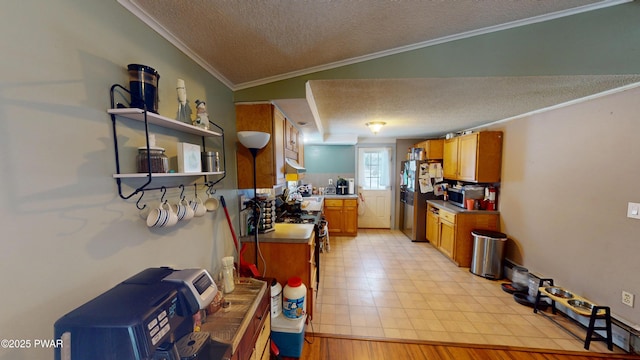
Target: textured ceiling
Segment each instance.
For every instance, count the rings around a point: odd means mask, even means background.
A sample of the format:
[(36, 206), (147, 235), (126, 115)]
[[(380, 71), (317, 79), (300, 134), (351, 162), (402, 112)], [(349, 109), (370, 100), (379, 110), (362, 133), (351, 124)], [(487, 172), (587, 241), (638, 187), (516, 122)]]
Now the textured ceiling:
[[(467, 0), (445, 1), (322, 0), (314, 1), (279, 0), (258, 1), (242, 0), (117, 0), (124, 6), (230, 88), (236, 90), (466, 37), (618, 4), (627, 0)], [(576, 76), (568, 77), (477, 78), (358, 80), (313, 80), (307, 83), (307, 99), (280, 99), (274, 101), (300, 128), (311, 142), (354, 143), (372, 135), (364, 125), (366, 121), (380, 120), (389, 123), (379, 136), (398, 138), (438, 136), (447, 132), (465, 129), (529, 112), (639, 81), (635, 76)]]
[[(355, 143), (364, 139), (346, 138), (344, 134), (360, 134), (365, 130), (366, 138), (371, 136), (364, 124), (370, 121), (382, 121), (388, 123), (378, 136), (393, 138), (422, 138), (437, 137), (449, 132), (467, 129), (558, 105), (635, 83), (640, 82), (640, 75), (622, 75), (618, 76), (561, 76), (527, 77), (450, 78), (401, 79), (353, 80), (310, 80), (307, 86), (314, 98), (312, 106), (322, 120), (318, 127), (324, 132), (324, 138), (308, 139), (317, 142)], [(275, 102), (286, 112), (295, 108), (290, 102)], [(333, 139), (332, 134), (344, 135)], [(313, 132), (306, 132), (311, 137)]]
[(350, 0), (320, 1), (273, 0), (265, 1), (237, 0), (120, 0), (126, 7), (144, 12), (147, 21), (155, 22), (157, 30), (166, 37), (178, 40), (186, 51), (190, 51), (213, 70), (232, 88), (240, 88), (297, 72), (343, 62), (406, 47), (415, 46), (431, 41), (486, 30), (521, 21), (532, 22), (537, 17), (549, 18), (549, 14), (559, 14), (563, 11), (577, 12), (576, 7), (599, 3), (603, 0), (514, 0), (398, 1), (373, 0), (355, 1)]

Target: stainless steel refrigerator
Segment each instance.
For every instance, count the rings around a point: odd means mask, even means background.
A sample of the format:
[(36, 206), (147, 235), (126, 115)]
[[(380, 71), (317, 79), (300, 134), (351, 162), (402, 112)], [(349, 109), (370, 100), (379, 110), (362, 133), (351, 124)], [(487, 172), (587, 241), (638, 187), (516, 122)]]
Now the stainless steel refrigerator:
[[(426, 241), (426, 200), (443, 198), (435, 196), (433, 191), (427, 192), (421, 191), (419, 175), (420, 171), (420, 165), (431, 163), (434, 161), (418, 160), (401, 161), (400, 198), (401, 203), (400, 210), (400, 228), (411, 241)], [(431, 178), (429, 181), (434, 182)]]

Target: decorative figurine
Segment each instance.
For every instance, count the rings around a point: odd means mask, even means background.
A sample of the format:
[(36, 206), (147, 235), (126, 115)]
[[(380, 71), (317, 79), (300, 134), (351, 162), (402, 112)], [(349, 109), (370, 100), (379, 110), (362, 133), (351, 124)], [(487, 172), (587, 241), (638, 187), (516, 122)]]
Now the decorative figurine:
[(176, 120), (190, 124), (192, 124), (192, 120), (191, 117), (192, 111), (189, 105), (187, 98), (186, 90), (184, 80), (178, 78), (177, 83), (177, 97), (179, 104)]
[(200, 127), (207, 130), (209, 129), (209, 123), (208, 114), (206, 108), (206, 104), (204, 101), (196, 100), (196, 118), (194, 121), (193, 125)]

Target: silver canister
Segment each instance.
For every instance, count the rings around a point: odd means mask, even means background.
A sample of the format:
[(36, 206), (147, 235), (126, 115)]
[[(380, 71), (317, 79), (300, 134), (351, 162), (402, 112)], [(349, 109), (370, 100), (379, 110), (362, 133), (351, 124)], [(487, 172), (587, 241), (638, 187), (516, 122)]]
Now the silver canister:
[(202, 166), (203, 172), (220, 172), (220, 165), (219, 152), (215, 151), (208, 151), (206, 152), (202, 152)]

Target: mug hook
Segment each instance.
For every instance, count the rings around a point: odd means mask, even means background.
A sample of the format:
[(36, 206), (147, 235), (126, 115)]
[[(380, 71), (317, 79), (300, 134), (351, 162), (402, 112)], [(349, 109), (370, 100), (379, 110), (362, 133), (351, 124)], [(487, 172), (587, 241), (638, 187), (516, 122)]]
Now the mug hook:
[(165, 197), (167, 190), (165, 186), (162, 186), (160, 190), (161, 190), (162, 194), (161, 199), (161, 203), (164, 203), (165, 201)]
[(144, 196), (144, 191), (140, 191), (141, 195), (140, 196), (136, 202), (136, 206), (138, 210), (144, 210), (142, 209), (146, 208), (146, 204), (142, 204), (144, 205), (140, 206), (140, 202), (141, 201), (143, 196)]

